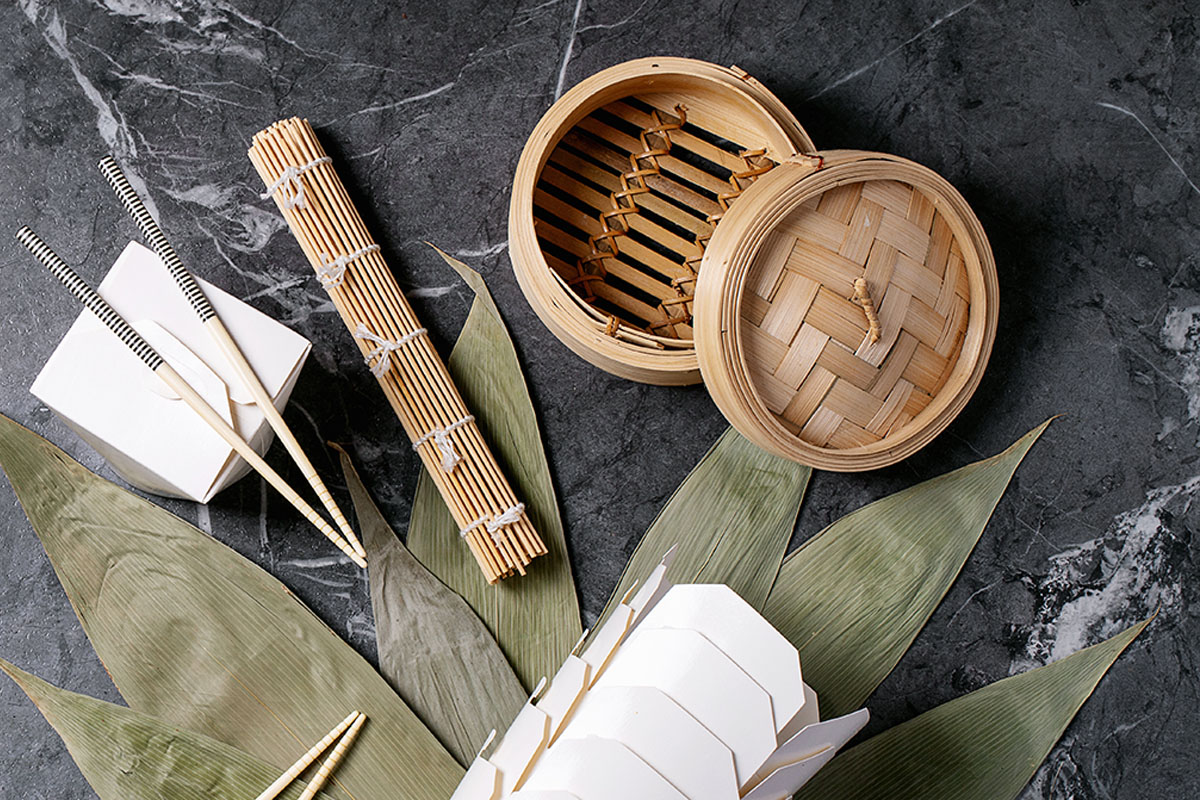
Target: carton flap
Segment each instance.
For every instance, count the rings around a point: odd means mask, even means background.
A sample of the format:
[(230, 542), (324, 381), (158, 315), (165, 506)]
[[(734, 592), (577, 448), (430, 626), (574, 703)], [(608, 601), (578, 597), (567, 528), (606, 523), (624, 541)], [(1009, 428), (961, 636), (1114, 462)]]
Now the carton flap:
[(489, 759), (500, 773), (500, 796), (506, 796), (515, 790), (526, 776), (532, 764), (536, 761), (548, 744), (549, 734), (549, 719), (547, 715), (528, 701), (514, 720)]
[(615, 741), (596, 737), (584, 739), (562, 741), (546, 753), (529, 776), (525, 790), (565, 790), (582, 800), (634, 800), (689, 800), (626, 747)]
[(849, 714), (829, 720), (808, 725), (778, 748), (766, 759), (751, 778), (743, 784), (743, 790), (753, 787), (766, 777), (788, 765), (809, 759), (826, 750), (837, 751), (864, 727), (870, 717), (867, 709), (860, 709)]
[(743, 796), (742, 800), (785, 800), (790, 797), (818, 772), (838, 752), (833, 748), (828, 748), (802, 761), (788, 765), (777, 770)]
[(589, 681), (590, 666), (578, 657), (570, 654), (555, 675), (544, 695), (537, 702), (537, 706), (549, 717), (550, 723), (549, 737), (551, 742), (558, 736), (563, 726), (571, 716), (578, 700), (585, 691)]
[(594, 686), (645, 686), (659, 689), (719, 738), (733, 753), (739, 785), (747, 781), (776, 746), (775, 728), (769, 695), (756, 682), (714, 644), (695, 631), (643, 628), (634, 633), (612, 659), (607, 669)]
[(596, 736), (621, 742), (691, 800), (735, 800), (738, 788), (732, 752), (722, 742), (662, 691), (647, 687), (614, 687), (598, 688), (588, 693), (579, 706), (564, 734), (564, 739)]
[[(87, 440), (133, 484), (161, 492), (165, 486), (177, 487), (187, 498), (198, 499), (208, 491), (213, 480), (232, 453), (231, 448), (180, 400), (172, 400), (148, 389), (148, 381), (161, 381), (89, 311), (78, 319), (30, 389), (74, 429), (88, 431)], [(208, 393), (224, 395), (224, 386), (207, 388)], [(224, 412), (229, 413), (227, 395)]]
[(613, 611), (607, 620), (597, 631), (591, 643), (579, 657), (590, 666), (590, 682), (594, 684), (623, 640), (631, 625), (635, 612), (630, 606), (621, 603)]
[(782, 744), (791, 738), (803, 728), (820, 721), (819, 700), (815, 692), (806, 682), (803, 686), (805, 701), (799, 710), (792, 719), (778, 734), (777, 740)]
[(698, 631), (713, 643), (770, 694), (777, 732), (785, 727), (805, 703), (799, 656), (795, 647), (750, 605), (727, 586), (718, 584), (684, 584), (673, 586), (639, 622), (640, 629), (682, 629)]
[(481, 758), (476, 758), (472, 763), (452, 796), (450, 800), (496, 800), (499, 794), (500, 784), (498, 770), (487, 761)]

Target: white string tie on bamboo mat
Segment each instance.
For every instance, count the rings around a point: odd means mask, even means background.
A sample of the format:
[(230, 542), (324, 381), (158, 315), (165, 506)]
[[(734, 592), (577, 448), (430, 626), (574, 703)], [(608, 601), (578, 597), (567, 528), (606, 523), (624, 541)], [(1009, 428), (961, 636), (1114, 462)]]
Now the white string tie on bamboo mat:
[(267, 189), (260, 197), (266, 199), (272, 197), (277, 190), (283, 189), (281, 204), (285, 209), (305, 208), (305, 186), (300, 179), (305, 173), (321, 164), (331, 163), (331, 157), (323, 156), (312, 160), (303, 165), (286, 167), (280, 176)]
[(495, 543), (500, 544), (499, 532), (503, 527), (519, 522), (525, 510), (524, 503), (517, 503), (493, 518), (491, 522), (487, 522), (487, 515), (482, 516), (460, 531), (460, 536), (464, 539), (475, 530), (481, 527), (485, 527)]
[(373, 374), (378, 378), (382, 378), (391, 366), (391, 354), (418, 337), (427, 334), (427, 328), (419, 328), (403, 335), (397, 340), (387, 339), (371, 332), (361, 321), (354, 331), (354, 338), (372, 343), (376, 347), (367, 353), (364, 359)]
[(427, 442), (432, 439), (442, 456), (441, 467), (444, 472), (452, 472), (454, 468), (461, 460), (454, 447), (449, 435), (459, 428), (473, 421), (474, 417), (468, 414), (444, 428), (436, 429), (427, 433), (413, 443), (414, 452)]
[(496, 543), (500, 543), (499, 531), (504, 527), (519, 522), (524, 511), (525, 507), (523, 503), (517, 503), (507, 509), (486, 525), (486, 529)]
[(460, 534), (461, 538), (465, 539), (475, 530), (484, 525), (487, 521), (487, 515), (483, 515), (475, 520), (465, 528), (460, 530)]
[(335, 258), (331, 258), (328, 253), (321, 253), (321, 263), (316, 269), (316, 273), (323, 287), (327, 290), (339, 287), (344, 281), (347, 268), (350, 262), (381, 249), (377, 243), (360, 248), (349, 254), (339, 256)]

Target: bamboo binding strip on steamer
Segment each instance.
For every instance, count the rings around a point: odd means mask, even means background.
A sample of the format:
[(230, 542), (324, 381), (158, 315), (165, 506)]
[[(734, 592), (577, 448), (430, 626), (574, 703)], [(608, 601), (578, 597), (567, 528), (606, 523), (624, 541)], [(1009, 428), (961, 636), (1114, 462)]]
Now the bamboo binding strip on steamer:
[(416, 317), (307, 120), (294, 118), (278, 122), (255, 135), (249, 156), (360, 349), (439, 490), (472, 553), (490, 584), (525, 569), (532, 559), (547, 551), (481, 434), (442, 361)]

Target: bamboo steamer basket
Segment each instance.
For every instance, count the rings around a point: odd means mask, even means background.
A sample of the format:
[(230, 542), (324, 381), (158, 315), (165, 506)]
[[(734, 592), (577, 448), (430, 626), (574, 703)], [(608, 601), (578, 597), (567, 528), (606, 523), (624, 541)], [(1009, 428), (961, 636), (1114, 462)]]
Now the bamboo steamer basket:
[[(519, 284), (538, 317), (574, 352), (606, 371), (635, 381), (666, 385), (692, 384), (701, 380), (690, 324), (694, 278), (713, 224), (733, 197), (756, 178), (763, 166), (815, 149), (807, 134), (781, 102), (744, 71), (681, 57), (633, 60), (602, 71), (572, 88), (544, 115), (525, 145), (515, 176), (509, 223), (510, 254)], [(583, 264), (593, 252), (588, 239), (599, 235), (601, 251), (605, 244), (601, 212), (609, 212), (608, 229), (619, 228), (627, 218), (632, 232), (618, 243), (619, 255)], [(639, 214), (613, 214), (611, 193), (623, 193), (622, 203), (636, 204)], [(642, 170), (631, 164), (631, 154), (658, 153), (639, 160)], [(675, 128), (680, 104), (685, 107), (686, 124)], [(664, 129), (670, 140), (669, 153), (663, 153)]]
[[(595, 365), (626, 378), (661, 384), (693, 383), (699, 373), (719, 408), (737, 430), (770, 453), (833, 472), (885, 467), (912, 454), (944, 429), (966, 404), (981, 379), (995, 338), (999, 286), (990, 246), (978, 220), (962, 196), (934, 171), (896, 156), (858, 151), (816, 152), (799, 126), (764, 89), (741, 73), (682, 59), (643, 59), (606, 70), (581, 83), (548, 111), (524, 150), (517, 172), (510, 219), (510, 250), (518, 280), (535, 311), (563, 342)], [(690, 244), (675, 223), (690, 223)], [(657, 287), (659, 306), (645, 295)]]

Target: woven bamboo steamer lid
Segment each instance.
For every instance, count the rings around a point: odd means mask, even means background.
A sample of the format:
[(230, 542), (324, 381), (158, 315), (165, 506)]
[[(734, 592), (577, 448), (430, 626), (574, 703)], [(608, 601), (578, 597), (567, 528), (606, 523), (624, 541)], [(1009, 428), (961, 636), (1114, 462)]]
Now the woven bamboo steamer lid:
[[(700, 371), (690, 323), (696, 272), (713, 226), (704, 220), (725, 213), (713, 196), (735, 195), (757, 178), (763, 164), (772, 166), (796, 153), (815, 150), (807, 134), (781, 102), (744, 71), (684, 58), (645, 58), (624, 63), (595, 74), (569, 90), (545, 114), (525, 144), (515, 175), (509, 218), (510, 255), (521, 290), (542, 322), (575, 353), (612, 374), (646, 383), (677, 385), (699, 382)], [(635, 215), (633, 234), (620, 239), (619, 257), (596, 259), (588, 267), (589, 237), (600, 236), (603, 248), (605, 208), (615, 227), (625, 218), (609, 206), (613, 192), (622, 193), (621, 174), (626, 173), (636, 185), (643, 178), (632, 173), (628, 154), (661, 150), (664, 135), (655, 129), (665, 129), (674, 153), (642, 159), (642, 165), (662, 166), (662, 175), (650, 175), (657, 196), (641, 196), (653, 207)]]
[[(927, 168), (895, 156), (854, 151), (833, 151), (797, 157), (764, 175), (725, 215), (709, 242), (695, 298), (696, 344), (705, 385), (734, 428), (769, 452), (818, 468), (836, 471), (859, 471), (883, 467), (908, 456), (941, 432), (965, 405), (981, 379), (994, 341), (998, 309), (998, 284), (994, 260), (985, 233), (967, 203), (949, 183)], [(879, 340), (873, 342), (865, 306), (854, 299), (857, 279), (863, 279), (878, 321)]]

